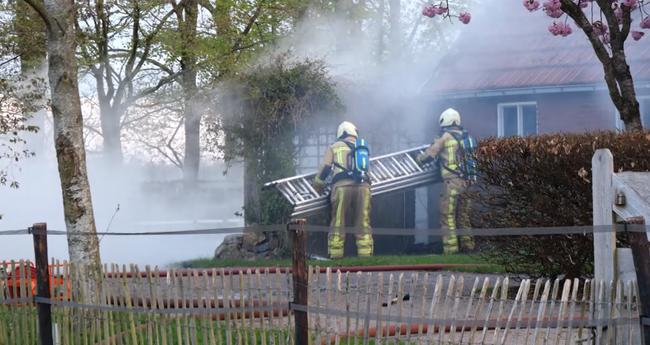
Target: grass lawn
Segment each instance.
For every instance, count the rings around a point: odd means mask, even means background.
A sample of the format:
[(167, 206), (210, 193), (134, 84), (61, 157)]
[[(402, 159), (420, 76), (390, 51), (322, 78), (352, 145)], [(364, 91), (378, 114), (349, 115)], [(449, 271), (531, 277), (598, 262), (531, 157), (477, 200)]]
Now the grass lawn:
[[(357, 266), (402, 265), (437, 264), (454, 264), (469, 265), (465, 267), (450, 268), (453, 271), (484, 273), (501, 273), (505, 272), (504, 267), (497, 265), (488, 263), (479, 256), (458, 254), (460, 255), (413, 255), (391, 256), (354, 257), (332, 260), (309, 260), (309, 265), (315, 266), (326, 267)], [(291, 261), (287, 259), (261, 260), (246, 260), (224, 259), (219, 260), (211, 258), (201, 258), (185, 261), (174, 264), (177, 267), (187, 268), (240, 267), (264, 267), (291, 266)]]

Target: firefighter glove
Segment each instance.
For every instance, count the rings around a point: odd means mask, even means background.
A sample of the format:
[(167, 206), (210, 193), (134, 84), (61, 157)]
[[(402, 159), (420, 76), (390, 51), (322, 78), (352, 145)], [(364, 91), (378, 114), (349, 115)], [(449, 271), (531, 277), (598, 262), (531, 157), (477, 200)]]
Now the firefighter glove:
[(318, 176), (317, 175), (312, 184), (313, 188), (320, 194), (325, 190), (326, 185), (324, 181)]

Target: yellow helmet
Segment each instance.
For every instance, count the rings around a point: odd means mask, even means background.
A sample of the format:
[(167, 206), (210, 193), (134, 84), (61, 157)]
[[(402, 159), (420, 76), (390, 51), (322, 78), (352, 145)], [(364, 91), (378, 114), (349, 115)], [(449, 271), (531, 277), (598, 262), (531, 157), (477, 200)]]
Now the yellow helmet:
[(442, 127), (455, 126), (460, 126), (461, 124), (461, 120), (459, 112), (452, 108), (448, 108), (448, 109), (441, 113), (439, 121), (440, 121), (440, 126)]
[(358, 136), (357, 129), (355, 125), (350, 122), (346, 121), (344, 121), (338, 126), (337, 133), (337, 138), (341, 139), (347, 136), (359, 137)]

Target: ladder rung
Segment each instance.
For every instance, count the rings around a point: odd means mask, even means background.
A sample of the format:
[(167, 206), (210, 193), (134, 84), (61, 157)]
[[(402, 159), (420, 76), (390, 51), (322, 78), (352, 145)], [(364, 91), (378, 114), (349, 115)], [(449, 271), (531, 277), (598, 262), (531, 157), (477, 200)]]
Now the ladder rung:
[(397, 157), (391, 157), (392, 161), (394, 162), (396, 167), (404, 173), (404, 175), (408, 175), (410, 173), (405, 168), (396, 158)]
[(422, 171), (422, 170), (415, 161), (410, 154), (406, 154), (407, 159), (406, 160), (407, 164), (408, 164), (417, 171)]
[[(427, 145), (377, 157), (371, 158), (371, 168), (368, 175), (372, 183), (372, 196), (390, 192), (415, 188), (428, 184), (434, 183), (435, 175), (431, 173), (434, 169), (432, 165), (421, 166), (415, 162), (413, 156), (422, 152), (429, 146)], [(264, 188), (273, 186), (295, 207), (292, 216), (305, 215), (317, 212), (327, 207), (328, 201), (326, 195), (319, 194), (312, 186), (312, 182), (316, 174), (307, 174), (274, 181), (266, 184)]]
[(288, 181), (287, 184), (288, 187), (294, 197), (300, 201), (304, 201), (304, 200), (300, 194), (301, 193), (298, 193), (296, 189), (291, 182), (292, 181)]
[(382, 168), (384, 173), (387, 175), (386, 178), (390, 178), (394, 177), (392, 173), (384, 166), (380, 160), (379, 159), (376, 163)]

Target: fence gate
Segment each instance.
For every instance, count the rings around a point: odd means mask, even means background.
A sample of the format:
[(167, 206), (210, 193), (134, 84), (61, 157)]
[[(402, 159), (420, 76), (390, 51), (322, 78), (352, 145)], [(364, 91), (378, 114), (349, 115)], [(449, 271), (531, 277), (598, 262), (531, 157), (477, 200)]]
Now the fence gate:
[[(607, 149), (596, 150), (592, 160), (592, 173), (594, 233), (594, 267), (595, 279), (603, 281), (630, 280), (637, 281), (639, 294), (642, 331), (640, 336), (645, 344), (650, 344), (650, 248), (649, 244), (650, 233), (645, 225), (646, 221), (650, 221), (650, 172), (630, 172), (626, 171), (614, 173), (614, 161), (611, 152)], [(616, 223), (632, 224), (631, 229), (625, 227), (631, 248), (617, 248), (617, 234), (614, 227)]]

